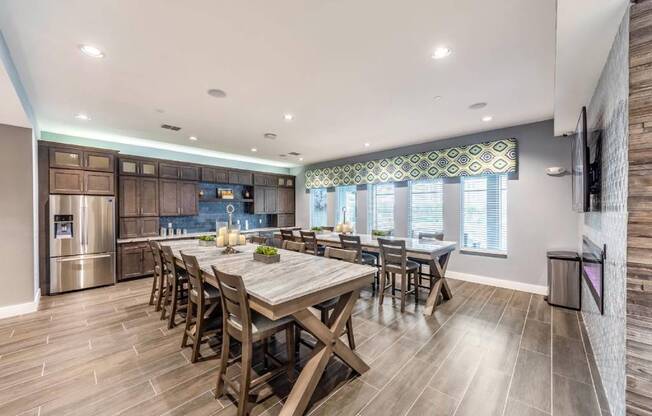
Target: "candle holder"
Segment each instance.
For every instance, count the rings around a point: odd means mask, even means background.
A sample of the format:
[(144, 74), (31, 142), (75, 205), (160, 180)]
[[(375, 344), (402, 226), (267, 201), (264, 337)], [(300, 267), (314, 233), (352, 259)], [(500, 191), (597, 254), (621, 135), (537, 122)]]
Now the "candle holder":
[(225, 227), (218, 228), (218, 244), (220, 241), (220, 237), (222, 237), (222, 242), (225, 248), (222, 252), (224, 254), (235, 254), (240, 252), (233, 247), (238, 245), (240, 241), (240, 225), (234, 225), (232, 219), (232, 214), (234, 213), (235, 209), (231, 203), (226, 206), (226, 212), (228, 215), (228, 221)]

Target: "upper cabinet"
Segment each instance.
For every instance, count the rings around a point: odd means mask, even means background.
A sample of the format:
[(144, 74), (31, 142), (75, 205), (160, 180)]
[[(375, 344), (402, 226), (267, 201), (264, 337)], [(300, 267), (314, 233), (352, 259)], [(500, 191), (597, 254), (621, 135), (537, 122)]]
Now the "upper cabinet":
[(172, 180), (160, 180), (159, 185), (159, 203), (161, 216), (183, 216), (196, 215), (198, 212), (198, 191), (197, 184), (193, 182), (178, 181)]
[(253, 185), (253, 176), (251, 172), (231, 170), (227, 173), (229, 174), (229, 179), (228, 183), (232, 184), (245, 185), (249, 186)]
[(254, 173), (253, 178), (254, 176), (254, 185), (259, 186), (277, 186), (277, 180), (276, 176), (264, 174), (260, 174)]
[(158, 177), (158, 163), (154, 160), (134, 158), (128, 158), (120, 157), (119, 162), (119, 171), (120, 175), (128, 175), (141, 176)]
[(120, 177), (120, 191), (119, 195), (120, 217), (159, 216), (158, 180), (154, 178), (139, 177), (127, 177)]
[(115, 169), (115, 160), (113, 154), (98, 152), (89, 152), (85, 151), (83, 155), (84, 159), (84, 169), (89, 170), (96, 171), (109, 172), (113, 173)]
[(165, 163), (161, 162), (159, 165), (159, 177), (169, 179), (178, 179), (192, 181), (200, 181), (200, 169), (196, 166), (175, 164), (169, 163)]
[(49, 168), (75, 169), (79, 169), (109, 172), (114, 173), (114, 153), (98, 151), (87, 151), (79, 148), (55, 147), (49, 148)]
[(206, 167), (201, 167), (201, 182), (219, 183), (223, 183), (225, 184), (229, 182), (229, 177), (228, 172), (226, 169)]
[(286, 187), (293, 188), (294, 186), (294, 177), (288, 176), (282, 176), (278, 177), (277, 178), (277, 186), (282, 187)]

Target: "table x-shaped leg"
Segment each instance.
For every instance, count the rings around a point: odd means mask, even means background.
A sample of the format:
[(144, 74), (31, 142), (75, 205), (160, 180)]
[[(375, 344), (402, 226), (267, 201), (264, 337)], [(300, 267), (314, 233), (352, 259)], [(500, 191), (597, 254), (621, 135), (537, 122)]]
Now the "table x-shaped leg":
[(424, 314), (428, 316), (433, 314), (437, 304), (438, 295), (441, 291), (444, 300), (448, 300), (452, 298), (452, 293), (445, 277), (446, 268), (450, 257), (450, 253), (443, 254), (436, 259), (431, 260), (430, 265), (430, 271), (434, 276), (438, 278), (436, 282), (432, 287), (425, 306)]
[(295, 383), (280, 413), (281, 416), (294, 416), (303, 415), (318, 383), (331, 357), (336, 355), (359, 374), (366, 372), (369, 368), (367, 364), (352, 351), (339, 337), (351, 314), (356, 301), (359, 295), (359, 289), (341, 296), (331, 316), (328, 326), (323, 323), (311, 312), (307, 309), (301, 310), (293, 315), (296, 321), (305, 330), (311, 333), (318, 341), (312, 354)]

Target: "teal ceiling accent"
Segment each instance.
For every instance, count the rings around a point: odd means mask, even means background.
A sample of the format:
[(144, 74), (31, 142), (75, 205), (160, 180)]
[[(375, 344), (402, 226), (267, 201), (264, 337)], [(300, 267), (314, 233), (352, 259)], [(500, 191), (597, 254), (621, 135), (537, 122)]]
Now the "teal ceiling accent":
[(306, 189), (321, 188), (348, 185), (371, 184), (446, 177), (475, 176), (488, 174), (511, 173), (517, 172), (518, 163), (517, 140), (513, 138), (509, 138), (462, 146), (375, 160), (361, 163), (353, 163), (331, 167), (306, 170)]

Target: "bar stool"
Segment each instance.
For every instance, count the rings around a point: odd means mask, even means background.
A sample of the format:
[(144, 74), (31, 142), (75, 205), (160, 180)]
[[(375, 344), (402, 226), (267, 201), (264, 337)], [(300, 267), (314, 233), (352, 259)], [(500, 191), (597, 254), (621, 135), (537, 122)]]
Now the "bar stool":
[(267, 245), (267, 238), (260, 236), (255, 236), (255, 235), (250, 237), (250, 241), (252, 244)]
[(148, 243), (154, 259), (154, 277), (150, 296), (149, 305), (155, 305), (155, 311), (157, 312), (161, 310), (161, 305), (164, 294), (163, 294), (165, 283), (164, 284), (165, 276), (161, 254), (160, 244), (156, 241), (150, 240)]
[[(364, 252), (362, 248), (360, 236), (354, 235), (339, 234), (341, 248), (347, 250), (354, 250), (357, 254), (356, 262), (360, 264), (370, 265), (379, 268), (380, 266), (378, 261), (378, 257), (368, 252)], [(374, 290), (378, 284), (379, 274), (380, 273), (376, 272), (372, 286)]]
[(293, 251), (301, 253), (305, 253), (306, 251), (306, 244), (300, 242), (284, 240), (282, 244), (282, 249)]
[[(435, 277), (430, 269), (431, 265), (431, 260), (409, 257), (408, 259), (415, 262), (419, 265), (418, 276), (418, 287), (423, 288), (430, 290), (433, 286), (435, 282)], [(423, 243), (428, 243), (428, 241), (435, 242), (439, 241), (443, 241), (444, 237), (443, 232), (419, 232), (418, 237), (419, 241)], [(429, 279), (429, 285), (425, 287), (422, 283), (423, 276), (427, 276)], [(429, 272), (427, 273), (424, 272), (424, 266), (429, 266)]]
[[(378, 242), (380, 249), (382, 268), (381, 266), (380, 289), (379, 303), (382, 305), (384, 298), (385, 291), (389, 286), (391, 289), (391, 298), (398, 298), (394, 295), (396, 280), (396, 275), (401, 275), (401, 312), (405, 311), (406, 296), (409, 294), (415, 294), (415, 302), (418, 303), (417, 272), (419, 267), (417, 263), (407, 259), (405, 240), (394, 240), (378, 238)], [(386, 281), (388, 274), (391, 275), (391, 284), (386, 286)], [(415, 288), (410, 290), (411, 282), (413, 278)]]
[(163, 301), (161, 319), (165, 319), (168, 314), (168, 329), (173, 329), (176, 325), (176, 314), (181, 310), (187, 312), (187, 302), (184, 308), (181, 304), (182, 300), (187, 297), (187, 292), (188, 278), (186, 272), (182, 269), (176, 266), (175, 258), (171, 246), (161, 245), (161, 249), (164, 268), (166, 275), (166, 293)]
[[(217, 279), (223, 312), (222, 325), (223, 329), (221, 357), (215, 396), (219, 399), (224, 393), (225, 387), (232, 389), (238, 396), (237, 416), (243, 416), (248, 414), (248, 400), (250, 392), (285, 370), (290, 381), (294, 381), (294, 352), (295, 348), (294, 331), (294, 322), (292, 318), (288, 317), (277, 320), (271, 320), (250, 309), (249, 301), (242, 277), (221, 272), (216, 267), (212, 265), (213, 272)], [(268, 357), (277, 364), (277, 368), (259, 376), (255, 379), (251, 380), (253, 344), (261, 341), (266, 362)], [(266, 347), (269, 337), (281, 331), (285, 331), (288, 362), (284, 364), (268, 353)], [(230, 359), (230, 343), (232, 337), (242, 344), (240, 381), (229, 379), (226, 374), (227, 367), (235, 362), (238, 357)]]
[(306, 245), (306, 251), (308, 254), (319, 255), (323, 255), (324, 249), (318, 245), (316, 237), (316, 233), (312, 231), (306, 231), (300, 230), (300, 234), (302, 242)]
[(212, 314), (219, 305), (219, 290), (211, 285), (206, 284), (196, 256), (186, 255), (181, 251), (181, 255), (187, 272), (189, 287), (188, 302), (185, 327), (181, 347), (186, 348), (189, 337), (192, 342), (192, 353), (191, 362), (197, 362), (199, 355), (199, 351), (203, 336), (206, 331), (206, 321)]
[(295, 241), (295, 239), (294, 234), (292, 230), (285, 229), (281, 229), (280, 232), (282, 241)]

